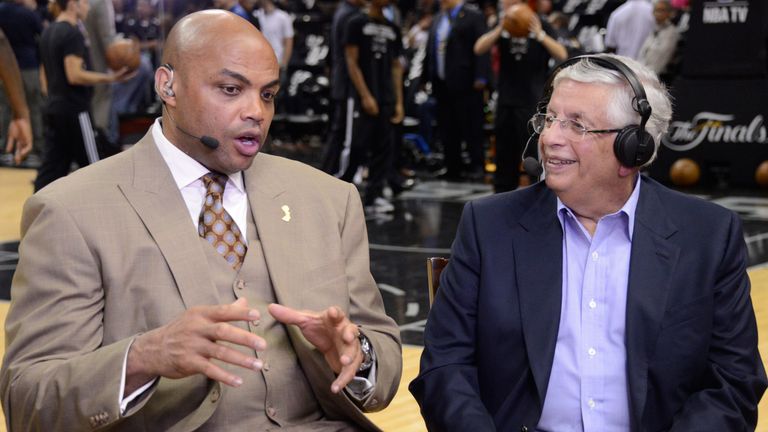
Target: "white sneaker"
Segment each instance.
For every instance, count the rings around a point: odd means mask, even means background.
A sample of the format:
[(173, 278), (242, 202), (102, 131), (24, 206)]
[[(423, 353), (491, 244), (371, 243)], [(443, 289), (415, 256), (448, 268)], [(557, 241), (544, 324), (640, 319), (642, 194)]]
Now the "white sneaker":
[(383, 197), (377, 197), (372, 204), (365, 207), (365, 211), (366, 210), (370, 212), (381, 213), (386, 213), (393, 212), (395, 208), (393, 204), (389, 201)]

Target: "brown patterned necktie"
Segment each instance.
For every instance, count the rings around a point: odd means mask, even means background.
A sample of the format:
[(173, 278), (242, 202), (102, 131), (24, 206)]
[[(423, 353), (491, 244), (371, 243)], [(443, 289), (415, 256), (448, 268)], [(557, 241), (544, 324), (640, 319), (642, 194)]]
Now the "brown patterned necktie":
[(220, 173), (211, 172), (201, 177), (206, 187), (206, 194), (199, 220), (198, 231), (200, 236), (208, 241), (216, 250), (236, 271), (240, 268), (247, 250), (247, 246), (243, 240), (240, 229), (223, 207), (222, 199), (228, 176)]

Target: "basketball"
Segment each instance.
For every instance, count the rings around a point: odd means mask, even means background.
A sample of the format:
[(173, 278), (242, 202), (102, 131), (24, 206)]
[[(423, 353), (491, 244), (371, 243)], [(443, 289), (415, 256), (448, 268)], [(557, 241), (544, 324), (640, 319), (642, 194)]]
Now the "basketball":
[(768, 188), (768, 160), (761, 163), (757, 168), (755, 172), (755, 180), (759, 186), (764, 188)]
[(670, 169), (670, 178), (673, 184), (683, 187), (692, 186), (699, 182), (701, 173), (699, 165), (691, 159), (687, 158), (681, 158), (674, 162)]
[(130, 70), (138, 69), (140, 62), (140, 50), (138, 42), (132, 39), (118, 39), (106, 48), (106, 59), (108, 67), (116, 72), (126, 66)]
[(506, 31), (515, 37), (526, 37), (529, 33), (529, 27), (535, 15), (534, 11), (526, 4), (515, 4), (507, 9), (504, 15), (503, 26)]

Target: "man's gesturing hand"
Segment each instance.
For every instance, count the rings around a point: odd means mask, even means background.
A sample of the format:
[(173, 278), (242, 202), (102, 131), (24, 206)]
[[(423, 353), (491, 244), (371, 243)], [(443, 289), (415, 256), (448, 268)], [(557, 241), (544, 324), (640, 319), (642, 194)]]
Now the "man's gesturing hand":
[(226, 371), (211, 360), (216, 360), (254, 370), (261, 370), (262, 361), (219, 342), (227, 342), (239, 345), (258, 351), (263, 351), (267, 347), (264, 339), (228, 323), (234, 321), (257, 321), (260, 316), (257, 310), (248, 308), (246, 299), (242, 298), (231, 304), (224, 305), (192, 307), (174, 321), (137, 337), (129, 350), (126, 371), (126, 383), (124, 395), (128, 395), (157, 376), (177, 379), (196, 374), (203, 374), (210, 378), (232, 386), (238, 386), (243, 383), (241, 378)]
[(359, 330), (338, 307), (331, 307), (321, 312), (299, 311), (277, 304), (270, 304), (268, 308), (269, 313), (277, 320), (285, 324), (289, 324), (298, 326), (305, 338), (316, 347), (323, 354), (330, 367), (338, 376), (331, 386), (331, 391), (336, 394), (353, 379), (363, 359), (363, 356), (358, 338)]

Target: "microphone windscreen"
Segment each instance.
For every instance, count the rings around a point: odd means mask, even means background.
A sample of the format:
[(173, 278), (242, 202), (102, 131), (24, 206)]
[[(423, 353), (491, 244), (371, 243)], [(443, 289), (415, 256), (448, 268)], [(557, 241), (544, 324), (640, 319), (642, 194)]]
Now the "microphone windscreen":
[(212, 137), (205, 135), (199, 138), (199, 140), (207, 147), (214, 150), (218, 148), (219, 144), (218, 140)]
[(539, 178), (543, 172), (543, 168), (540, 162), (536, 158), (528, 156), (523, 161), (523, 167), (525, 171), (529, 176)]

